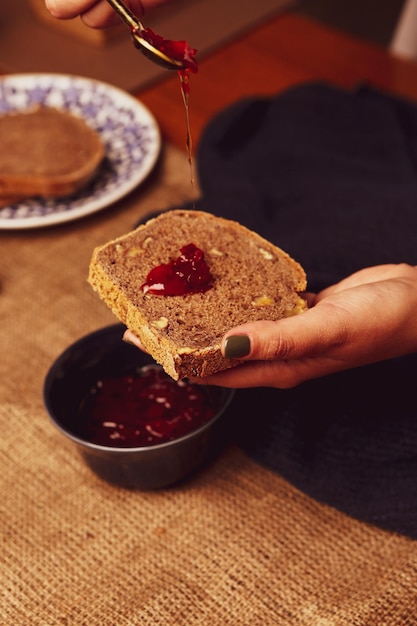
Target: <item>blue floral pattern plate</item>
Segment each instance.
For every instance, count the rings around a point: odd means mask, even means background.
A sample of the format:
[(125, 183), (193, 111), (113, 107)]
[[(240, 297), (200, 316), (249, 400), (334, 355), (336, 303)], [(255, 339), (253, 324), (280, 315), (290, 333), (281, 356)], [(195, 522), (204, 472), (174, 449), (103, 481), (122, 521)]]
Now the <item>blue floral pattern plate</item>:
[(31, 198), (12, 205), (0, 206), (0, 229), (21, 229), (42, 227), (78, 219), (107, 207), (130, 192), (145, 179), (155, 165), (161, 149), (161, 139), (159, 127), (154, 117), (145, 106), (132, 96), (120, 89), (99, 81), (78, 76), (54, 74), (30, 74), (7, 75), (0, 78), (0, 115), (30, 109), (37, 105), (48, 106), (71, 112), (81, 117), (99, 133), (106, 147), (106, 156), (97, 175), (89, 185), (75, 194), (57, 199)]

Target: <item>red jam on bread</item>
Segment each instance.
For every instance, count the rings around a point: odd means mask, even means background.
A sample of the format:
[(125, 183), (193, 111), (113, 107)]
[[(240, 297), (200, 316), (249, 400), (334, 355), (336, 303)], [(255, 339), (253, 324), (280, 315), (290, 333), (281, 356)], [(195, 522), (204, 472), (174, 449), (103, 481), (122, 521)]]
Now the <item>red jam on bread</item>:
[(204, 252), (191, 243), (180, 249), (181, 255), (177, 258), (166, 264), (162, 264), (152, 269), (148, 274), (145, 283), (141, 286), (144, 293), (150, 293), (155, 295), (172, 296), (182, 296), (188, 294), (203, 293), (210, 289), (213, 285), (213, 279), (208, 266), (204, 258)]

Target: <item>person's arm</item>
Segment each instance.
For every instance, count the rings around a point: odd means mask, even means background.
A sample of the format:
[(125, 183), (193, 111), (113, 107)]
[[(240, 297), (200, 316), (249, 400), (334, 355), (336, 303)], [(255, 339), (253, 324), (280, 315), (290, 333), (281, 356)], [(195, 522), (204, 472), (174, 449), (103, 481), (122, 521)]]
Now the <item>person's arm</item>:
[[(212, 376), (196, 379), (196, 382), (235, 388), (266, 386), (281, 388), (293, 387), (309, 379), (317, 378), (343, 370), (411, 353), (417, 352), (417, 267), (404, 264), (378, 266), (364, 269), (317, 294), (308, 294), (309, 309), (301, 314), (278, 321), (262, 321), (244, 324), (229, 331), (223, 339), (222, 351), (225, 356), (242, 358), (242, 364)], [(131, 332), (127, 331), (124, 338), (141, 347)]]
[[(106, 0), (45, 0), (45, 6), (53, 16), (59, 19), (68, 19), (80, 16), (85, 24), (92, 28), (105, 28), (116, 24), (120, 22), (120, 18), (115, 12)], [(124, 3), (129, 7), (133, 14), (139, 17), (149, 10), (157, 6), (167, 2), (170, 0), (126, 0)]]

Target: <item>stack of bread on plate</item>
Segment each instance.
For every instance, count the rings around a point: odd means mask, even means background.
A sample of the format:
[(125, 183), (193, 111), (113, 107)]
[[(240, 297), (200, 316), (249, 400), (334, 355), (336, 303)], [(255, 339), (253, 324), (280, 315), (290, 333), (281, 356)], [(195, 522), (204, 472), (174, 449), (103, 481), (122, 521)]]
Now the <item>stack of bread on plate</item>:
[(0, 136), (1, 140), (0, 163), (0, 206), (16, 203), (30, 197), (39, 196), (48, 198), (65, 196), (77, 192), (94, 178), (104, 157), (105, 149), (101, 138), (96, 130), (92, 128), (81, 118), (67, 111), (45, 106), (37, 106), (30, 110), (9, 112), (0, 115)]

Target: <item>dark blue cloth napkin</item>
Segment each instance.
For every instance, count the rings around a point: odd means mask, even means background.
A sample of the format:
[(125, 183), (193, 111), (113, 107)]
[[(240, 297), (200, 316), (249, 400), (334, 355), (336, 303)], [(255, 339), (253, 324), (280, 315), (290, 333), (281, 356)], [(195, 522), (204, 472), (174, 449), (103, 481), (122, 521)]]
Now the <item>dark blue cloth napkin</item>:
[[(240, 101), (215, 117), (204, 131), (197, 153), (202, 196), (194, 207), (241, 222), (286, 250), (305, 267), (310, 291), (318, 290), (365, 266), (402, 261), (417, 265), (417, 108), (411, 104), (364, 87), (349, 93), (323, 84), (306, 84), (269, 99), (249, 99)], [(234, 405), (236, 417), (235, 440), (258, 462), (279, 473), (305, 493), (364, 521), (417, 538), (417, 354), (305, 383), (292, 390), (260, 389), (238, 391)]]

